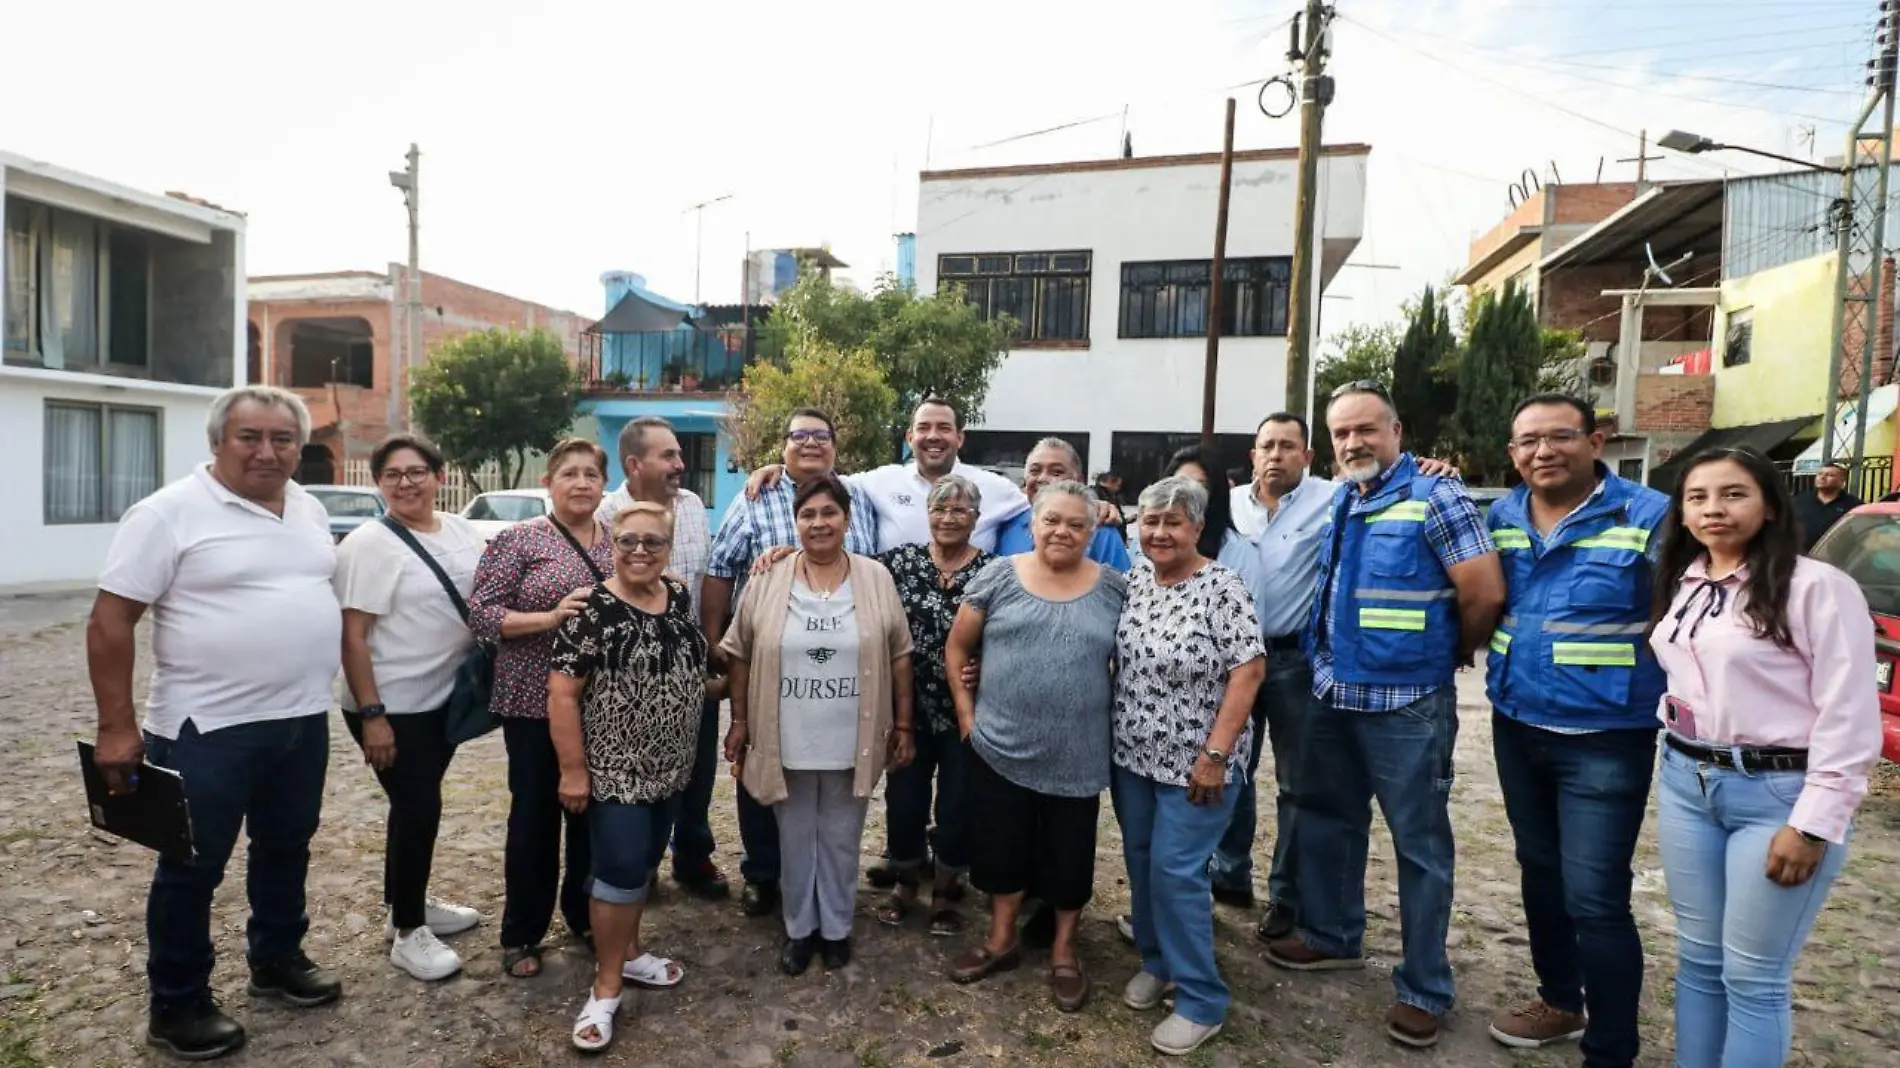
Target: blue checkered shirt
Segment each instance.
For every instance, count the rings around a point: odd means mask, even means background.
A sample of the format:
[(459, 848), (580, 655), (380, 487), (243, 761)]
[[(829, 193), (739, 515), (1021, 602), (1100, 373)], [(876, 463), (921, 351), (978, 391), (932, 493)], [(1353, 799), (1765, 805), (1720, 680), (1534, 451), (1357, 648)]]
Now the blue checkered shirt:
[[(793, 502), (797, 490), (789, 478), (781, 478), (763, 490), (755, 501), (741, 493), (733, 497), (712, 540), (706, 574), (735, 581), (735, 599), (742, 588), (754, 561), (767, 550), (782, 547), (795, 548), (799, 546)], [(868, 556), (875, 555), (876, 517), (870, 498), (861, 489), (846, 482), (851, 498), (851, 513), (845, 541), (846, 552)]]
[[(1335, 681), (1331, 643), (1334, 634), (1337, 600), (1332, 587), (1340, 578), (1336, 567), (1320, 595), (1325, 598), (1324, 638), (1313, 655), (1313, 693), (1341, 709), (1363, 712), (1390, 712), (1419, 701), (1440, 688), (1432, 685), (1369, 685)], [(1446, 569), (1496, 550), (1480, 513), (1459, 479), (1441, 479), (1428, 499), (1425, 535), (1438, 560)], [(1391, 476), (1396, 464), (1386, 470), (1360, 495), (1351, 482), (1342, 482), (1335, 493), (1354, 495), (1349, 515), (1363, 514), (1365, 501), (1376, 495)]]

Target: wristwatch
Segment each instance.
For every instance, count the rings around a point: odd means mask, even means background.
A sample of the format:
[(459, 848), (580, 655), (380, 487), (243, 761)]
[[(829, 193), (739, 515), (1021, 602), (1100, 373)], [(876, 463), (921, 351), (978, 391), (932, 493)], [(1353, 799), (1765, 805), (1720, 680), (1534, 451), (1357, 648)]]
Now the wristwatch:
[(1225, 766), (1228, 762), (1230, 758), (1229, 754), (1220, 750), (1210, 747), (1203, 747), (1203, 753), (1211, 760), (1218, 764)]
[(386, 707), (380, 703), (372, 703), (360, 707), (357, 711), (359, 718), (366, 721), (384, 718), (387, 713)]

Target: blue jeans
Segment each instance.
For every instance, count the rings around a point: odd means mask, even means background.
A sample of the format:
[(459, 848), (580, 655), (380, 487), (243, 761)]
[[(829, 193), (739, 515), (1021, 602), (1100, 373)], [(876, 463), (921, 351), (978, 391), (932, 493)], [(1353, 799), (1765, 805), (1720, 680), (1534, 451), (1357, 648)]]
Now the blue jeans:
[(587, 888), (592, 898), (614, 906), (646, 901), (650, 890), (649, 880), (663, 853), (671, 810), (677, 798), (647, 803), (591, 801), (587, 810), (592, 866)]
[(1207, 856), (1229, 823), (1238, 792), (1229, 783), (1219, 802), (1203, 805), (1191, 804), (1185, 787), (1165, 785), (1117, 766), (1112, 769), (1111, 797), (1122, 832), (1136, 942), (1145, 972), (1176, 985), (1176, 1013), (1203, 1026), (1223, 1023), (1230, 994), (1218, 972), (1213, 943), (1213, 914)]
[(667, 801), (663, 816), (666, 822), (659, 830), (659, 843), (662, 853), (669, 832), (672, 841), (674, 874), (694, 874), (712, 859), (715, 849), (715, 841), (710, 824), (710, 806), (720, 766), (719, 702), (709, 698), (702, 710), (691, 777), (685, 789)]
[(1265, 748), (1271, 743), (1277, 785), (1274, 844), (1269, 879), (1269, 900), (1288, 906), (1297, 905), (1293, 840), (1300, 800), (1302, 752), (1316, 703), (1311, 694), (1311, 666), (1304, 653), (1298, 649), (1269, 651), (1267, 673), (1252, 709), (1253, 745), (1244, 782), (1230, 787), (1235, 795), (1233, 816), (1209, 862), (1215, 885), (1238, 890), (1252, 888), (1253, 851), (1257, 825), (1257, 771)]
[[(944, 873), (966, 873), (970, 863), (965, 794), (966, 775), (965, 764), (966, 744), (955, 727), (939, 733), (926, 728), (916, 733), (916, 755), (908, 766), (890, 771), (886, 787), (888, 853), (892, 867), (901, 871), (916, 871), (934, 850), (937, 870)], [(933, 783), (935, 798), (935, 831), (929, 831), (932, 810)]]
[(1397, 860), (1403, 959), (1393, 974), (1398, 1001), (1440, 1017), (1448, 1013), (1456, 997), (1446, 944), (1453, 894), (1455, 850), (1448, 809), (1458, 728), (1454, 688), (1448, 685), (1411, 704), (1383, 714), (1341, 709), (1322, 699), (1312, 722), (1303, 763), (1304, 798), (1297, 841), (1299, 936), (1308, 947), (1333, 957), (1361, 957), (1365, 925), (1364, 890), (1372, 801), (1376, 798), (1391, 835)]
[(1638, 1009), (1644, 969), (1643, 949), (1631, 909), (1632, 860), (1643, 824), (1655, 760), (1656, 730), (1611, 730), (1583, 735), (1561, 735), (1494, 713), (1494, 752), (1507, 815), (1513, 830), (1533, 966), (1539, 981), (1538, 997), (1556, 1009), (1589, 1015), (1581, 1047), (1585, 1068), (1630, 1068), (1639, 1052)]
[(743, 852), (740, 869), (742, 879), (748, 883), (776, 884), (780, 877), (780, 839), (777, 819), (771, 808), (756, 801), (742, 784), (736, 784), (738, 822)]
[(188, 719), (174, 741), (145, 734), (148, 761), (182, 775), (198, 857), (189, 861), (160, 857), (149, 895), (146, 918), (151, 1006), (156, 1010), (186, 1004), (207, 993), (215, 956), (210, 927), (212, 901), (242, 827), (249, 834), (246, 887), (251, 913), (247, 926), (247, 956), (253, 967), (275, 963), (298, 953), (310, 923), (304, 905), (310, 842), (318, 826), (329, 750), (327, 714), (238, 725), (203, 733)]
[(1664, 749), (1659, 804), (1659, 842), (1669, 896), (1676, 919), (1679, 958), (1675, 1000), (1677, 1068), (1777, 1068), (1786, 1061), (1792, 1044), (1791, 979), (1794, 963), (1849, 851), (1845, 844), (1829, 844), (1812, 878), (1801, 886), (1783, 887), (1765, 877), (1769, 841), (1785, 826), (1806, 779), (1803, 772), (1739, 772), (1701, 765), (1680, 753)]

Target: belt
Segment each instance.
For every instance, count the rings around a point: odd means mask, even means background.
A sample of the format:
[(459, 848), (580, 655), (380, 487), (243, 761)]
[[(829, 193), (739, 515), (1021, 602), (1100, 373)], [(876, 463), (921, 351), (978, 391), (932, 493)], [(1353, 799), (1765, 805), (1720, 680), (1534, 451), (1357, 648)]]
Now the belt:
[(1281, 651), (1293, 651), (1302, 649), (1302, 635), (1298, 632), (1286, 635), (1269, 637), (1265, 639), (1265, 645), (1268, 650)]
[(1780, 747), (1716, 747), (1684, 739), (1665, 731), (1664, 740), (1667, 746), (1697, 761), (1732, 770), (1749, 771), (1806, 771), (1808, 764), (1808, 750)]

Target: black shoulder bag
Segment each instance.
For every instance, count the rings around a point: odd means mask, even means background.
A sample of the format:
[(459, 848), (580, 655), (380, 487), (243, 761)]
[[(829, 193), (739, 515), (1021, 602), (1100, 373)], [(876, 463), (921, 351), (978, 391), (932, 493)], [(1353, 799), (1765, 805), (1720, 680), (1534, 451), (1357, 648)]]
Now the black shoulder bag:
[[(446, 709), (445, 732), (450, 746), (456, 746), (487, 734), (500, 724), (489, 707), (493, 675), (494, 650), (488, 645), (478, 641), (458, 667)], [(380, 521), (411, 550), (432, 572), (466, 624), (470, 617), (470, 609), (448, 574), (407, 528), (386, 514)]]

